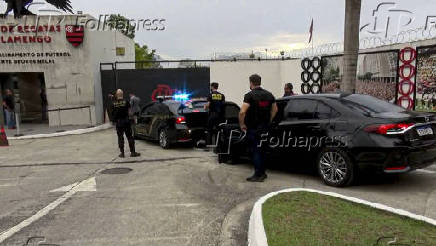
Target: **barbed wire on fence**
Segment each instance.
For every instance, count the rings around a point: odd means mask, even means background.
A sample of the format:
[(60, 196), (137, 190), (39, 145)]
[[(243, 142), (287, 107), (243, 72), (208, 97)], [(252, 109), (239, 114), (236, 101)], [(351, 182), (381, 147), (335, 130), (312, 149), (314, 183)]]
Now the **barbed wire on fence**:
[[(364, 37), (360, 38), (360, 50), (379, 48), (385, 46), (429, 40), (436, 38), (436, 25), (430, 25), (432, 26), (422, 27), (401, 31), (397, 34), (386, 37), (372, 36)], [(332, 55), (342, 54), (344, 51), (344, 42), (334, 42), (301, 49), (284, 51), (283, 57), (290, 58), (296, 58), (298, 59), (308, 57)], [(280, 57), (276, 54), (281, 52), (277, 50), (271, 49), (266, 52), (259, 52), (259, 51), (250, 53), (224, 52), (214, 53), (215, 57), (218, 55), (220, 57), (230, 57), (235, 58), (244, 57), (248, 57), (249, 54), (253, 54), (257, 57), (263, 57), (268, 58), (267, 52), (270, 52), (271, 56)]]

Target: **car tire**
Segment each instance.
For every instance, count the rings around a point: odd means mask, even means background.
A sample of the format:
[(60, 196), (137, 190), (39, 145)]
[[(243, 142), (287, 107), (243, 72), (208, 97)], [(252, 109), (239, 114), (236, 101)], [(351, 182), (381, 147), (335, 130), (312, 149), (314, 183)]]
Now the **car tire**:
[(354, 165), (352, 161), (346, 152), (340, 149), (334, 148), (324, 148), (319, 154), (316, 163), (318, 173), (324, 183), (330, 186), (339, 187), (343, 187), (348, 186), (352, 184), (355, 178), (355, 169)]
[(169, 149), (170, 147), (170, 143), (168, 135), (167, 129), (164, 128), (159, 131), (158, 142), (159, 140), (159, 145), (164, 149)]

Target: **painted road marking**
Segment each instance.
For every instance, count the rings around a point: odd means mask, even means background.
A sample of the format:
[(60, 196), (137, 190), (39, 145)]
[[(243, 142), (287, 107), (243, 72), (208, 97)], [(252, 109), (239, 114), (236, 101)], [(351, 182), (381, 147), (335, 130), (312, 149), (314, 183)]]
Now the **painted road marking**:
[(81, 191), (92, 192), (97, 191), (96, 188), (96, 182), (95, 177), (93, 177), (89, 179), (81, 182), (80, 186), (78, 186), (79, 182), (66, 186), (61, 187), (50, 191), (51, 193), (58, 192), (67, 192), (76, 187), (78, 188), (77, 192)]
[(10, 178), (6, 179), (0, 179), (0, 188), (3, 187), (8, 187), (17, 186), (18, 182), (18, 178)]
[[(91, 178), (84, 180), (80, 182), (75, 186), (68, 186), (72, 188), (63, 195), (39, 211), (34, 215), (28, 218), (17, 225), (5, 231), (0, 234), (0, 243), (1, 243), (16, 233), (20, 231), (24, 228), (30, 225), (44, 216), (64, 202), (70, 198), (75, 194), (80, 191), (95, 191), (95, 177), (91, 177)], [(62, 187), (58, 189), (65, 188), (66, 187)]]

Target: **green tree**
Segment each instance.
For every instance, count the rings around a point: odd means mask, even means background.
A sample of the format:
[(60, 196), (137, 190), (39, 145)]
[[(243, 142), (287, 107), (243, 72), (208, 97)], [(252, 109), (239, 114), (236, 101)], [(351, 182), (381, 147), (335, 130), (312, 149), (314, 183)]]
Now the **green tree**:
[(131, 24), (131, 20), (125, 17), (118, 14), (118, 15), (113, 14), (111, 15), (110, 15), (106, 22), (108, 26), (112, 29), (114, 29), (118, 30), (128, 37), (132, 39), (134, 39), (135, 35), (135, 26)]
[(155, 62), (152, 62), (156, 60), (155, 50), (149, 50), (148, 46), (146, 45), (141, 46), (137, 43), (135, 43), (135, 61), (140, 63), (136, 63), (136, 68), (138, 69), (151, 68), (156, 67), (160, 67), (159, 63)]

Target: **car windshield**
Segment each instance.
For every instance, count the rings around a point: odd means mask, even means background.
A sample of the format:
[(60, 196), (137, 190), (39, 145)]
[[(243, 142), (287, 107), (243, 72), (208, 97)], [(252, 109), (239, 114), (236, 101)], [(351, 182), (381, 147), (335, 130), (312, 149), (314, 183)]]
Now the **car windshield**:
[(376, 98), (368, 95), (352, 94), (341, 98), (341, 102), (346, 106), (353, 110), (360, 112), (364, 114), (384, 113), (389, 112), (404, 112), (405, 109), (396, 105)]

